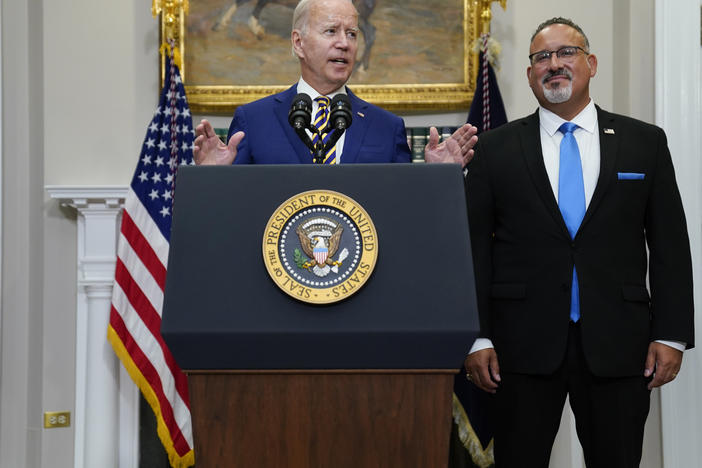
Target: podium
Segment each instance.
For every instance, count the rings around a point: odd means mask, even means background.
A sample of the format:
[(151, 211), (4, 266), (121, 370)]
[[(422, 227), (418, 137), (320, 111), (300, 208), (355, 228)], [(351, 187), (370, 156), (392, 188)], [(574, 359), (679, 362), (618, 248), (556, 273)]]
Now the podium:
[[(181, 167), (178, 172), (161, 333), (179, 365), (188, 375), (197, 467), (318, 467), (444, 467), (447, 463), (451, 423), (453, 379), (479, 329), (462, 172), (457, 165), (394, 164), (358, 165), (328, 166), (296, 165), (209, 167)], [(357, 292), (341, 301), (323, 305), (300, 302), (281, 290), (268, 275), (261, 251), (267, 222), (286, 199), (310, 190), (333, 190), (353, 199), (366, 210), (377, 230), (377, 263), (369, 279)]]

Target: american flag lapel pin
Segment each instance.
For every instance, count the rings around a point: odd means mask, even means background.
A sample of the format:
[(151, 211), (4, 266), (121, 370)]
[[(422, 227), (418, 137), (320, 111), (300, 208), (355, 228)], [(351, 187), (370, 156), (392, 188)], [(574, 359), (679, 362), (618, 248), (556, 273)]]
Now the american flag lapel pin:
[(615, 134), (615, 133), (614, 129), (608, 128), (604, 128), (603, 130), (605, 134), (611, 134), (611, 135)]

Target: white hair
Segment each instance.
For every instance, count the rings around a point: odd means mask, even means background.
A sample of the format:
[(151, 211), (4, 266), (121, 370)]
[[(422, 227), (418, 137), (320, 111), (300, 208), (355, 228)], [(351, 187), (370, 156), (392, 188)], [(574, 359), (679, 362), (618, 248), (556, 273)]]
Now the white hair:
[[(300, 0), (295, 9), (293, 14), (292, 27), (293, 30), (298, 30), (302, 36), (306, 35), (308, 31), (309, 19), (311, 6), (314, 2), (320, 0)], [(293, 45), (292, 54), (296, 57)], [(348, 2), (353, 4), (352, 0), (347, 0)]]
[(293, 13), (292, 27), (293, 31), (295, 29), (300, 30), (302, 35), (306, 34), (308, 28), (310, 4), (311, 4), (313, 0), (300, 0)]

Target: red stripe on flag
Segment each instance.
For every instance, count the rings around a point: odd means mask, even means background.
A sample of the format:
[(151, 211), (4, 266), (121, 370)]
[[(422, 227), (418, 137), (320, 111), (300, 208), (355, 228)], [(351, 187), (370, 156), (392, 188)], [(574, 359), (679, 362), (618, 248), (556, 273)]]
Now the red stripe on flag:
[(166, 268), (161, 262), (153, 250), (150, 244), (134, 222), (126, 209), (123, 212), (121, 231), (134, 251), (135, 251), (162, 290), (165, 290), (166, 272)]
[[(183, 456), (191, 450), (191, 448), (182, 433), (175, 419), (173, 409), (170, 402), (163, 392), (162, 382), (156, 370), (151, 362), (128, 331), (121, 317), (113, 305), (110, 315), (110, 324), (115, 331), (133, 361), (135, 365), (148, 383), (157, 398), (161, 415), (167, 427), (174, 446), (179, 456)], [(189, 400), (183, 400), (187, 403)]]
[(187, 379), (177, 364), (160, 334), (161, 318), (148, 299), (144, 294), (139, 284), (135, 281), (126, 267), (118, 257), (116, 265), (115, 278), (116, 283), (120, 285), (130, 303), (161, 348), (167, 365), (173, 375), (176, 386), (176, 390), (183, 400), (188, 403), (189, 399)]

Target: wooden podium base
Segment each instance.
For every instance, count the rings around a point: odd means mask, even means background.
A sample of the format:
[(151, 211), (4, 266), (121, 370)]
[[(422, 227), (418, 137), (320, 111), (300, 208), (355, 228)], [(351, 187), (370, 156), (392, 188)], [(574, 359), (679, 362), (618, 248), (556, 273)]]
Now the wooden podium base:
[(207, 373), (203, 371), (188, 374), (197, 468), (231, 467), (260, 468), (443, 468), (447, 466), (452, 409), (453, 371), (376, 370), (367, 371), (264, 371)]

